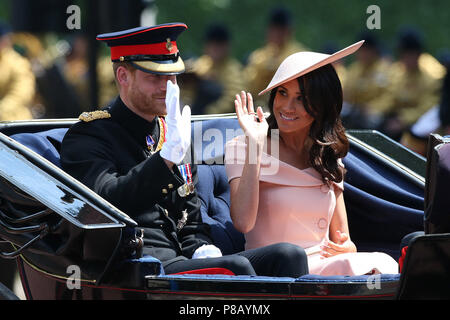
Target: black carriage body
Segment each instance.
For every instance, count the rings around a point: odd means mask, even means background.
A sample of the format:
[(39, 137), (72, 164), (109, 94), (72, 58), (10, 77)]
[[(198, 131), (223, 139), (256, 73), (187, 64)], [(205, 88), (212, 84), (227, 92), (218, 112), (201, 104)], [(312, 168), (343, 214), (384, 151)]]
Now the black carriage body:
[[(139, 235), (133, 220), (64, 172), (59, 167), (59, 146), (65, 131), (76, 119), (4, 122), (0, 124), (0, 201), (1, 217), (0, 236), (3, 240), (1, 250), (5, 257), (16, 255), (24, 289), (28, 299), (164, 299), (185, 298), (240, 299), (392, 299), (403, 296), (398, 294), (400, 283), (404, 294), (406, 274), (401, 274), (348, 277), (307, 275), (297, 278), (260, 277), (194, 274), (166, 275), (158, 260), (147, 256), (141, 257), (138, 253)], [(426, 161), (377, 132), (369, 131), (348, 131), (351, 146), (350, 153), (344, 160), (347, 171), (344, 194), (352, 238), (360, 251), (383, 251), (396, 259), (400, 257), (400, 240), (411, 232), (423, 230), (425, 175)], [(216, 115), (212, 116), (193, 116), (192, 135), (195, 161), (198, 165), (199, 183), (197, 187), (202, 204), (202, 216), (211, 226), (215, 243), (226, 255), (243, 249), (245, 237), (233, 228), (229, 214), (229, 191), (223, 164), (223, 152), (224, 142), (241, 133), (235, 115)], [(73, 279), (70, 266), (80, 266), (80, 287), (70, 287)], [(407, 255), (404, 270), (414, 273), (415, 269)]]

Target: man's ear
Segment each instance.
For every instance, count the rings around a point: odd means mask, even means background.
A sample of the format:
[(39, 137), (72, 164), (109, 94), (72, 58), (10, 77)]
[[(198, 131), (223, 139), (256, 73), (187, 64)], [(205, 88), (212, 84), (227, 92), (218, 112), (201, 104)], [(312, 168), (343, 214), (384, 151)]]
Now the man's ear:
[(119, 66), (116, 71), (116, 77), (117, 81), (121, 87), (128, 86), (130, 81), (131, 73), (127, 68), (123, 66)]

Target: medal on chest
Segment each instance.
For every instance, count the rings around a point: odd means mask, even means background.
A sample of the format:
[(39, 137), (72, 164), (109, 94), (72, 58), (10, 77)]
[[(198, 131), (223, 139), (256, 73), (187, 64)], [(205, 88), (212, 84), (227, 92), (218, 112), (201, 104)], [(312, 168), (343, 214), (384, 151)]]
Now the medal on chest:
[(155, 153), (155, 142), (152, 136), (151, 135), (147, 135), (146, 137), (146, 141), (147, 147), (151, 154)]
[(187, 210), (186, 209), (182, 211), (182, 218), (178, 220), (177, 225), (177, 229), (180, 230), (186, 225), (188, 216)]
[(153, 154), (161, 149), (163, 144), (166, 140), (167, 127), (164, 119), (160, 117), (158, 117), (159, 128), (160, 128), (158, 144), (156, 146), (156, 142), (150, 134), (146, 136), (146, 141), (147, 149), (149, 150), (150, 154)]
[(185, 184), (184, 184), (177, 189), (177, 191), (180, 196), (181, 197), (185, 197), (190, 194), (194, 192), (194, 186), (192, 176), (191, 165), (189, 164), (185, 164), (183, 165), (178, 165), (178, 168), (185, 182)]

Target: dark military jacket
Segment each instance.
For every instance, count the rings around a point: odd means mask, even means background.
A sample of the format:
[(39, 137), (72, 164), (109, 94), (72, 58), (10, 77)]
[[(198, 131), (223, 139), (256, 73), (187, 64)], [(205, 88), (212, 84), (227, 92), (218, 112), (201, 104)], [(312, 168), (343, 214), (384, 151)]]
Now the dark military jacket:
[[(132, 112), (119, 97), (106, 109), (110, 117), (87, 122), (81, 121), (71, 126), (63, 141), (61, 151), (61, 163), (64, 170), (83, 183), (112, 204), (133, 218), (144, 231), (144, 252), (166, 262), (180, 256), (191, 258), (195, 250), (202, 245), (212, 243), (209, 226), (203, 223), (200, 211), (200, 202), (195, 191), (182, 198), (176, 190), (186, 182), (175, 164), (170, 171), (158, 152), (151, 154), (146, 144), (146, 136), (150, 134), (157, 145), (160, 137), (160, 127), (156, 116), (151, 123)], [(176, 226), (183, 217), (183, 209), (188, 214), (186, 223), (181, 229)], [(193, 183), (197, 183), (196, 165), (191, 163)]]

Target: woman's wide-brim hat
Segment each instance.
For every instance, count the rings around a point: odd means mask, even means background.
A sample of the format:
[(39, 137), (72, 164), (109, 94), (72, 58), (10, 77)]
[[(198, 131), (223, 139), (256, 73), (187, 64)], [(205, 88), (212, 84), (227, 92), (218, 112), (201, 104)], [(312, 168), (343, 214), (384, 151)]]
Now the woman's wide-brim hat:
[(267, 88), (260, 92), (259, 96), (283, 84), (328, 64), (332, 63), (353, 53), (359, 49), (365, 41), (361, 40), (331, 55), (314, 52), (298, 52), (289, 56), (281, 63)]

